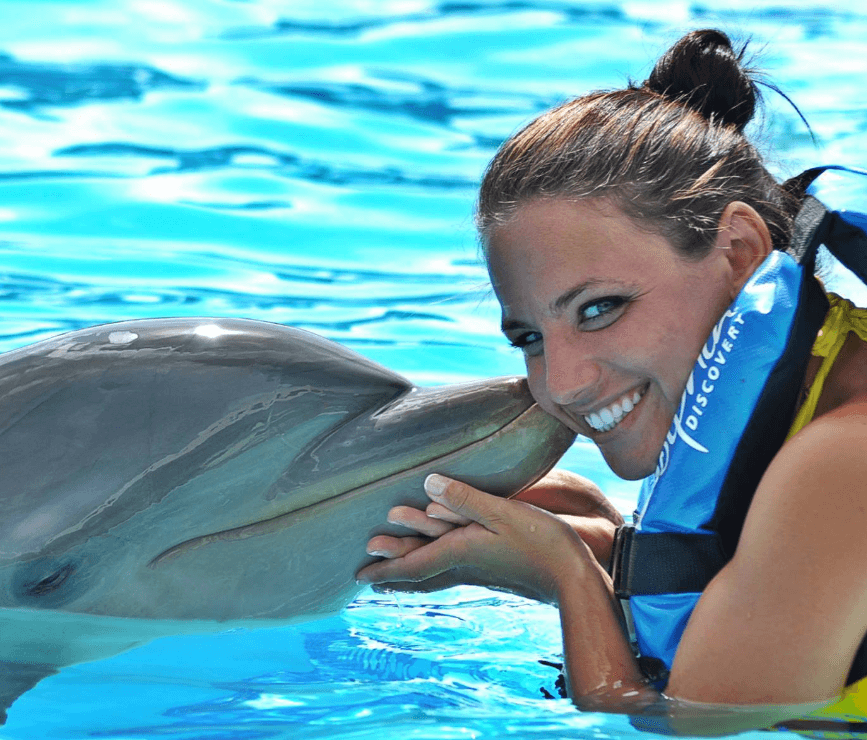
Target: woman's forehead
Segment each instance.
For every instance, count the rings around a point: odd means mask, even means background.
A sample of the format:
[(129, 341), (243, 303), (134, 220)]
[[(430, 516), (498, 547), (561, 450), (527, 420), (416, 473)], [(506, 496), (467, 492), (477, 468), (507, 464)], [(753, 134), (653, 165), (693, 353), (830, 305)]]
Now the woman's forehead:
[(519, 206), (510, 220), (492, 229), (487, 240), (487, 261), (493, 282), (509, 282), (523, 272), (553, 273), (542, 277), (549, 280), (566, 271), (571, 276), (582, 275), (585, 281), (615, 279), (620, 275), (648, 269), (668, 269), (668, 262), (678, 259), (678, 254), (669, 241), (662, 236), (639, 227), (617, 207), (607, 201), (595, 200), (538, 199)]

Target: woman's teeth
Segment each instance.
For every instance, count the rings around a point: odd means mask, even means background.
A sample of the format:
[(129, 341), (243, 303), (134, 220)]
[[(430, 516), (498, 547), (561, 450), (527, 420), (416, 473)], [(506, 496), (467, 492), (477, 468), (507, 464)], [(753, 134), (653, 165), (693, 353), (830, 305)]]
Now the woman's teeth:
[(587, 424), (597, 431), (606, 432), (616, 427), (628, 413), (632, 411), (634, 407), (640, 400), (644, 391), (635, 391), (634, 393), (625, 396), (617, 402), (608, 407), (602, 409), (589, 415), (583, 417)]

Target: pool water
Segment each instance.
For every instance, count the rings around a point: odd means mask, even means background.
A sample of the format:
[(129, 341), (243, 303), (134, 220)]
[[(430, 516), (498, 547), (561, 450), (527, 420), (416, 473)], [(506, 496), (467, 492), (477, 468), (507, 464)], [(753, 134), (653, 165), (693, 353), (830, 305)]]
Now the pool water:
[[(154, 316), (240, 316), (300, 326), (334, 339), (424, 385), (522, 372), (522, 360), (498, 335), (498, 317), (477, 252), (472, 226), (473, 190), (499, 142), (530, 116), (574, 94), (645, 77), (655, 56), (689, 27), (718, 26), (741, 38), (751, 34), (764, 67), (810, 121), (816, 143), (791, 106), (771, 92), (758, 142), (781, 177), (820, 162), (867, 165), (867, 112), (862, 87), (867, 71), (867, 14), (857, 0), (838, 0), (833, 9), (812, 3), (732, 0), (724, 4), (632, 2), (345, 0), (2, 0), (0, 21), (0, 352), (90, 324)], [(64, 738), (354, 738), (617, 737), (639, 735), (623, 717), (578, 712), (566, 701), (544, 699), (543, 689), (552, 692), (557, 672), (538, 660), (557, 661), (561, 643), (556, 610), (517, 598), (470, 587), (431, 595), (378, 596), (368, 591), (338, 617), (290, 628), (165, 639), (115, 658), (65, 669), (22, 697), (11, 709), (1, 740)], [(637, 487), (611, 477), (592, 445), (579, 440), (562, 464), (596, 479), (624, 512), (631, 511)], [(864, 290), (838, 271), (833, 284), (864, 303)]]

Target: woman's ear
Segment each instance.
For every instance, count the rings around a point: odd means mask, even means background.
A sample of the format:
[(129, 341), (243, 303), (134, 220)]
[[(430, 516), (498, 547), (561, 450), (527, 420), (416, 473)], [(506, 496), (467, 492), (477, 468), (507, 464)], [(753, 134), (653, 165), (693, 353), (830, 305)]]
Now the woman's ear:
[(737, 295), (743, 286), (757, 268), (771, 252), (773, 248), (770, 232), (764, 220), (752, 206), (740, 201), (733, 201), (726, 206), (720, 218), (715, 246), (719, 249), (723, 249), (731, 270), (732, 286), (732, 301)]

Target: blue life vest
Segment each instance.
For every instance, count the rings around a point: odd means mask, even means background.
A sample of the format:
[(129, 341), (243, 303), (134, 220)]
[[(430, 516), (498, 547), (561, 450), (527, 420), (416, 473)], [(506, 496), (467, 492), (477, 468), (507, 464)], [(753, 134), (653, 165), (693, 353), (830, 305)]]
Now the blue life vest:
[[(861, 279), (867, 282), (867, 215), (861, 210), (867, 202), (867, 172), (834, 167), (810, 170), (801, 177), (813, 180), (796, 223), (789, 253), (775, 252), (760, 266), (715, 327), (695, 365), (660, 454), (657, 471), (643, 483), (633, 524), (619, 528), (612, 556), (612, 575), (617, 596), (627, 600), (643, 665), (656, 665), (649, 673), (663, 684), (685, 627), (703, 589), (734, 555), (742, 526), (760, 478), (783, 443), (796, 408), (812, 345), (828, 309), (828, 302), (813, 275), (817, 249), (822, 244)], [(851, 682), (867, 675), (867, 648), (863, 643), (849, 677)]]

